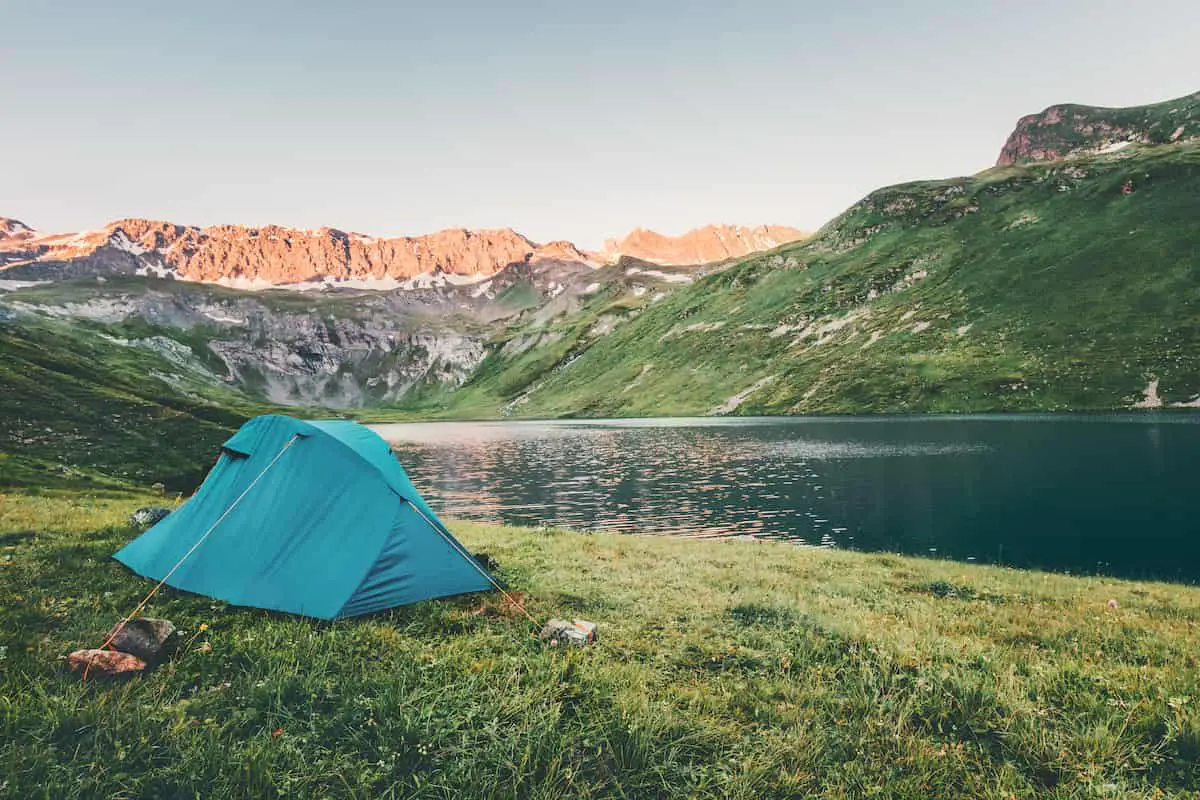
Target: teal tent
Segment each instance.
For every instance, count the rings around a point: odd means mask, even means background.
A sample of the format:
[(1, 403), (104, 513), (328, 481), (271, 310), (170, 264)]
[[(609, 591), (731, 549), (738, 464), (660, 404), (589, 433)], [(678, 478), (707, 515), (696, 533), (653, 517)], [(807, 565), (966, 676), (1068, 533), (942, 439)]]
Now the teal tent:
[(277, 414), (253, 418), (223, 444), (221, 456), (193, 498), (113, 556), (136, 572), (174, 587), (242, 605), (295, 613), (323, 619), (346, 618), (426, 599), (490, 589), (490, 577), (445, 527), (420, 496), (385, 441), (368, 429), (351, 421), (306, 422)]

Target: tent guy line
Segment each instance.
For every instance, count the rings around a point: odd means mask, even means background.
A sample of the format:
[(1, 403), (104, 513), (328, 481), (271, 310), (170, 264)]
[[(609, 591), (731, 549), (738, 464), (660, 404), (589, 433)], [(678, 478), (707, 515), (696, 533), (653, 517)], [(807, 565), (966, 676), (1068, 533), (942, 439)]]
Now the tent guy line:
[[(109, 648), (112, 642), (119, 634), (126, 624), (141, 612), (167, 581), (178, 569), (198, 548), (258, 482), (266, 472), (277, 463), (280, 457), (299, 439), (299, 435), (294, 435), (226, 510), (176, 563), (170, 570), (126, 617), (113, 630), (99, 649)], [(88, 669), (84, 669), (83, 677), (86, 681), (88, 674)]]

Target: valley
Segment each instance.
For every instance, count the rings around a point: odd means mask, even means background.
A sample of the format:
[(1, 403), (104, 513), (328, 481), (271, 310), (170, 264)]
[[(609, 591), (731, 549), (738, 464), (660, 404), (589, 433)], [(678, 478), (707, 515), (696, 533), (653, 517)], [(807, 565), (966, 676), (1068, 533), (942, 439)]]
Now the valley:
[[(224, 431), (255, 409), (284, 408), (301, 415), (339, 413), (370, 420), (1028, 411), (1099, 411), (1200, 405), (1200, 239), (1193, 222), (1200, 205), (1200, 93), (1166, 103), (1129, 110), (1060, 105), (1021, 120), (994, 167), (968, 177), (916, 182), (875, 190), (809, 237), (792, 228), (709, 226), (675, 238), (641, 230), (589, 253), (568, 242), (535, 243), (512, 231), (445, 231), (425, 237), (379, 239), (325, 228), (317, 231), (221, 226), (203, 229), (125, 219), (94, 233), (46, 236), (10, 219), (0, 229), (0, 335), (5, 411), (0, 439), (11, 466), (37, 430), (93, 443), (164, 418)], [(106, 466), (93, 447), (59, 445), (69, 469)], [(78, 403), (54, 403), (55, 387), (69, 383)]]

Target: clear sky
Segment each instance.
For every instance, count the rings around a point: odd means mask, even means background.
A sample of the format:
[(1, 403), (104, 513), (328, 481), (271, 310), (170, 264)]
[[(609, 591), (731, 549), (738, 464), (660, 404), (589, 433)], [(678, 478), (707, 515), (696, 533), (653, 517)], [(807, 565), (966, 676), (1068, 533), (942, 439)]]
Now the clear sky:
[(339, 228), (377, 235), (419, 234), (447, 227), (512, 227), (539, 241), (566, 238), (589, 248), (640, 225), (673, 234), (709, 222), (788, 224), (813, 230), (872, 189), (904, 180), (973, 173), (992, 164), (1017, 118), (1060, 101), (1125, 106), (1167, 99), (1200, 89), (1200, 2), (942, 0), (745, 2), (582, 0), (299, 1), (101, 2), (94, 0), (0, 0), (0, 212), (46, 232), (95, 228), (116, 217), (143, 216), (190, 224), (237, 223)]

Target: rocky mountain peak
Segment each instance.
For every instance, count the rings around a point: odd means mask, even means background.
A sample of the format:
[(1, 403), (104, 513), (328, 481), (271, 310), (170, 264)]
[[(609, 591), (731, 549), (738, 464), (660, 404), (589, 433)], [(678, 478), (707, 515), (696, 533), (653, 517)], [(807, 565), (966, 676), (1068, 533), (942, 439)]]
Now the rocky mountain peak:
[(635, 229), (621, 240), (607, 240), (603, 255), (611, 264), (624, 256), (660, 265), (684, 265), (709, 263), (734, 258), (769, 249), (803, 238), (807, 235), (798, 229), (779, 225), (763, 225), (752, 227), (733, 225), (707, 225), (687, 232), (679, 236), (669, 236), (641, 227)]
[(421, 236), (378, 238), (325, 226), (315, 229), (221, 224), (202, 228), (143, 218), (123, 218), (91, 232), (41, 235), (14, 219), (0, 221), (0, 263), (7, 278), (23, 280), (57, 279), (107, 274), (142, 274), (250, 288), (294, 285), (304, 287), (317, 283), (352, 283), (359, 287), (387, 289), (426, 283), (436, 275), (456, 284), (487, 279), (510, 266), (548, 260), (591, 268), (627, 255), (660, 265), (693, 265), (722, 260), (773, 247), (803, 235), (798, 231), (780, 226), (708, 226), (675, 238), (638, 228), (606, 254), (587, 253), (568, 241), (559, 240), (540, 245), (510, 228), (482, 229), (450, 228)]
[(27, 240), (37, 235), (33, 230), (19, 220), (4, 217), (0, 217), (0, 241), (7, 240)]
[(1110, 108), (1071, 104), (1054, 105), (1039, 113), (1022, 117), (1004, 145), (997, 161), (997, 166), (1062, 159), (1078, 154), (1112, 152), (1130, 144), (1172, 144), (1200, 138), (1200, 91), (1187, 96), (1152, 105), (1123, 108)]

